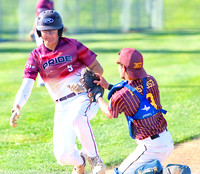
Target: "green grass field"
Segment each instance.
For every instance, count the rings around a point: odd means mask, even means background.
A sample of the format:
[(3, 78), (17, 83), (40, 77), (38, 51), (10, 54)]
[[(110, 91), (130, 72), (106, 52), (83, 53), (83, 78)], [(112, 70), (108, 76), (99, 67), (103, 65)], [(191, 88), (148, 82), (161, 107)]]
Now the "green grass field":
[[(139, 50), (144, 56), (144, 66), (147, 72), (156, 78), (160, 87), (161, 101), (163, 108), (168, 111), (165, 117), (168, 122), (168, 128), (172, 135), (175, 143), (187, 141), (200, 136), (200, 105), (199, 107), (200, 99), (199, 95), (200, 83), (200, 74), (199, 67), (200, 61), (199, 57), (200, 49), (200, 35), (198, 30), (184, 30), (180, 31), (170, 31), (156, 32), (148, 31), (139, 33), (119, 34), (91, 34), (68, 36), (77, 39), (82, 42), (92, 50), (98, 54), (98, 59), (104, 69), (104, 77), (111, 83), (116, 83), (120, 81), (117, 66), (114, 61), (118, 58), (118, 52), (125, 47), (133, 47)], [(17, 129), (10, 127), (9, 122), (12, 106), (17, 92), (21, 84), (24, 66), (31, 51), (35, 46), (35, 42), (10, 42), (0, 42), (0, 99), (1, 103), (0, 108), (0, 173), (70, 173), (72, 167), (61, 166), (57, 164), (54, 157), (52, 140), (54, 109), (54, 103), (49, 96), (45, 88), (37, 88), (35, 84), (30, 98), (22, 110)], [(109, 120), (99, 111), (97, 115), (91, 122), (98, 146), (100, 155), (108, 167), (118, 165), (131, 152), (135, 149), (136, 145), (134, 141), (129, 136), (126, 121), (123, 115), (116, 119)], [(106, 99), (107, 91), (106, 92), (104, 98)]]

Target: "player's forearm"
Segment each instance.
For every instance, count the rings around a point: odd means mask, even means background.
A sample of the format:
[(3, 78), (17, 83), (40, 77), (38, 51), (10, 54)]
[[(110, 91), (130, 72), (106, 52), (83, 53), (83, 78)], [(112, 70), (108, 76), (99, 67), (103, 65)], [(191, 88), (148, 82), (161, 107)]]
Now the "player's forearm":
[(111, 115), (109, 110), (108, 109), (108, 105), (101, 96), (100, 98), (99, 96), (98, 100), (99, 106), (103, 113), (106, 117), (112, 119), (113, 118), (112, 115)]
[(90, 68), (93, 72), (98, 73), (101, 75), (103, 74), (103, 69), (99, 62), (96, 60), (89, 66), (89, 70)]
[(17, 106), (21, 109), (27, 101), (30, 96), (34, 83), (34, 80), (33, 79), (25, 78), (25, 80), (24, 78), (21, 86), (17, 93), (15, 100), (14, 105), (13, 107), (17, 107)]

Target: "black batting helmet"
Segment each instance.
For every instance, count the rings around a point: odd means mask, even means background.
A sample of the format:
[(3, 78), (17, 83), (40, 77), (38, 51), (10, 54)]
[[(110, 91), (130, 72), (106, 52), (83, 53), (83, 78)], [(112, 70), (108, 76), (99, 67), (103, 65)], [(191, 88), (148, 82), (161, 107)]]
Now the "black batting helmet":
[(53, 10), (45, 10), (47, 11), (42, 11), (39, 15), (37, 19), (37, 22), (36, 29), (39, 37), (41, 37), (41, 32), (39, 31), (46, 30), (58, 30), (59, 37), (60, 36), (62, 35), (63, 27), (62, 19), (59, 13)]

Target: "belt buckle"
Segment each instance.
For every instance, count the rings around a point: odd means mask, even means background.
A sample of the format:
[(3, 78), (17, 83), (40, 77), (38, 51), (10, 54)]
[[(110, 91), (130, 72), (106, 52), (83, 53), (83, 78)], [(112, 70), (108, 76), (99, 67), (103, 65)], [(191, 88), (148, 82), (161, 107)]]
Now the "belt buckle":
[(160, 134), (156, 134), (150, 137), (152, 140), (153, 140), (161, 136), (158, 135)]

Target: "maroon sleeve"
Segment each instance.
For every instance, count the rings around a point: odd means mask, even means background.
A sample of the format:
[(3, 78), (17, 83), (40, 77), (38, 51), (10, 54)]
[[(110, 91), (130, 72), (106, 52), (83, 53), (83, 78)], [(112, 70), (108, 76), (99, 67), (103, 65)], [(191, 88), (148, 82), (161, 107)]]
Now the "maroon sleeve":
[(97, 55), (86, 47), (86, 46), (76, 40), (74, 41), (76, 41), (78, 56), (79, 60), (88, 67), (89, 66), (96, 60)]
[(37, 63), (35, 59), (35, 56), (33, 52), (32, 51), (27, 61), (25, 66), (23, 78), (30, 78), (35, 80), (37, 76), (38, 72), (38, 67)]
[(116, 92), (115, 92), (111, 98), (111, 102), (109, 106), (111, 108), (109, 108), (111, 115), (113, 115), (114, 118), (117, 118), (119, 113), (123, 113), (122, 112), (127, 116), (133, 115), (137, 112), (139, 105), (140, 101), (137, 97), (137, 96), (132, 94), (127, 88), (123, 88)]
[(109, 104), (108, 109), (113, 117), (113, 118), (117, 118), (119, 114), (123, 111), (124, 104), (123, 103), (122, 97), (120, 95), (120, 91), (116, 91), (118, 92), (115, 92), (109, 101)]

